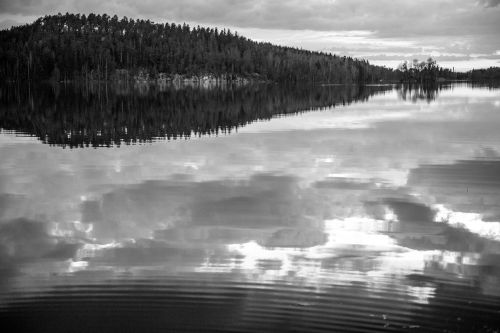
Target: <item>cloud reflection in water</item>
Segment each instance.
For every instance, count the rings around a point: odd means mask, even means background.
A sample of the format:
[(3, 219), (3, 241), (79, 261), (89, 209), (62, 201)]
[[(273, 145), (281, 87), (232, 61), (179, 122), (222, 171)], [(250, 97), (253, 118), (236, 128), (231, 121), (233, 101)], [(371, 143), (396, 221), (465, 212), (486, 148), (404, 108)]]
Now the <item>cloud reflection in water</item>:
[[(154, 276), (194, 276), (198, 279), (224, 279), (270, 288), (301, 287), (316, 294), (299, 302), (320, 307), (324, 295), (336, 295), (345, 302), (361, 293), (372, 299), (388, 298), (403, 302), (416, 314), (423, 304), (431, 308), (450, 301), (451, 294), (466, 290), (474, 298), (500, 296), (499, 266), (500, 242), (494, 228), (476, 229), (480, 226), (495, 226), (498, 221), (497, 154), (500, 150), (498, 129), (497, 90), (487, 90), (472, 98), (459, 90), (456, 96), (446, 90), (436, 101), (408, 103), (397, 100), (395, 94), (374, 97), (369, 103), (295, 116), (294, 128), (288, 127), (289, 117), (253, 123), (237, 134), (184, 141), (159, 142), (143, 146), (128, 146), (117, 149), (65, 150), (32, 142), (18, 142), (8, 134), (0, 134), (0, 217), (1, 261), (19, 269), (13, 281), (37, 287), (39, 281), (25, 277), (53, 274), (59, 278), (95, 279), (125, 276), (144, 279)], [(246, 305), (261, 299), (256, 292), (245, 296)], [(329, 126), (341, 119), (347, 126)], [(44, 258), (45, 267), (36, 264)]]

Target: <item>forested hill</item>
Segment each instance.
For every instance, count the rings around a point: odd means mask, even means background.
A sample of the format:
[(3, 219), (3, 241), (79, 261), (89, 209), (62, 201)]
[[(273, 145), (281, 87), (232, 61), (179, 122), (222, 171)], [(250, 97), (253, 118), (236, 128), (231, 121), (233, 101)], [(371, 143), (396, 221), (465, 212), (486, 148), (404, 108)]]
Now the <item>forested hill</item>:
[(383, 67), (371, 65), (366, 61), (322, 53), (255, 42), (230, 31), (176, 24), (156, 24), (148, 20), (135, 20), (105, 15), (93, 15), (67, 14), (43, 17), (30, 24), (0, 31), (0, 76), (5, 80), (70, 80), (81, 79), (108, 80), (116, 77), (117, 73), (135, 74), (146, 71), (153, 78), (178, 74), (188, 76), (212, 75), (216, 76), (254, 78), (261, 80), (297, 82), (366, 83), (394, 80), (397, 76), (394, 71)]

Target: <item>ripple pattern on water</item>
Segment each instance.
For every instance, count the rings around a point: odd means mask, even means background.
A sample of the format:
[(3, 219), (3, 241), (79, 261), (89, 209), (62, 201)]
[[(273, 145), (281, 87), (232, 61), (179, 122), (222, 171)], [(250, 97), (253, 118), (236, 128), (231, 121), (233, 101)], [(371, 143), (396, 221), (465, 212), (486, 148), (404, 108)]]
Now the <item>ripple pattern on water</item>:
[(500, 327), (500, 299), (492, 297), (477, 297), (477, 291), (473, 286), (437, 284), (433, 299), (426, 305), (412, 302), (410, 298), (397, 290), (397, 285), (383, 290), (365, 285), (330, 285), (319, 291), (314, 288), (294, 285), (245, 283), (216, 274), (208, 274), (201, 280), (199, 275), (181, 275), (159, 278), (117, 278), (106, 281), (70, 278), (57, 280), (42, 279), (38, 282), (45, 287), (17, 289), (1, 293), (0, 320), (19, 331), (41, 332), (150, 331), (196, 331), (283, 332), (287, 331), (304, 332), (399, 332), (403, 331), (422, 332), (441, 332), (447, 329), (452, 331), (485, 332)]

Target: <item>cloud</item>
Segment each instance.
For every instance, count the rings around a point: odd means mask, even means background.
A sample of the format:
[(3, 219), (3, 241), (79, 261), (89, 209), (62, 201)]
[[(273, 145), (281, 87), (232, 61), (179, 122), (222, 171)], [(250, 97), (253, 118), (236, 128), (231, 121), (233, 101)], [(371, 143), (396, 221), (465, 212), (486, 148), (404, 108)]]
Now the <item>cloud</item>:
[(304, 228), (300, 229), (281, 229), (272, 234), (271, 237), (264, 241), (261, 245), (268, 247), (283, 247), (302, 248), (306, 248), (326, 243), (327, 239), (327, 235), (321, 230), (315, 229), (309, 229)]
[(268, 174), (257, 174), (244, 181), (227, 180), (200, 182), (185, 180), (148, 181), (138, 185), (119, 187), (103, 195), (101, 199), (84, 201), (81, 206), (83, 222), (94, 224), (93, 236), (100, 240), (109, 239), (117, 240), (129, 237), (137, 238), (146, 237), (152, 233), (156, 239), (173, 242), (202, 242), (206, 244), (245, 242), (255, 239), (263, 243), (287, 245), (294, 246), (309, 244), (323, 241), (321, 226), (321, 212), (324, 202), (317, 201), (314, 208), (304, 206), (315, 201), (314, 193), (301, 190), (298, 186), (298, 178)]
[(399, 222), (408, 223), (414, 222), (419, 223), (426, 223), (434, 221), (435, 212), (426, 205), (421, 203), (415, 202), (408, 200), (404, 200), (400, 198), (390, 198), (383, 201), (387, 206), (393, 210), (397, 217)]
[(59, 239), (49, 234), (49, 228), (46, 223), (39, 221), (21, 218), (13, 220), (0, 221), (0, 264), (5, 265), (14, 265), (28, 261), (44, 259), (53, 260), (63, 260), (71, 258), (74, 256), (79, 246), (77, 243), (72, 243), (65, 240)]
[(486, 153), (486, 160), (464, 161), (448, 164), (423, 165), (410, 171), (408, 182), (410, 186), (418, 187), (425, 191), (434, 197), (440, 202), (446, 202), (452, 208), (457, 211), (464, 212), (479, 212), (483, 215), (483, 219), (487, 221), (500, 221), (500, 162), (490, 148)]
[(346, 178), (336, 177), (329, 177), (329, 178), (315, 182), (313, 186), (320, 189), (329, 189), (350, 190), (369, 190), (373, 188), (373, 184), (372, 182)]
[(191, 264), (192, 265), (198, 265), (203, 261), (205, 254), (202, 248), (198, 247), (182, 247), (177, 244), (173, 245), (160, 241), (148, 239), (134, 239), (134, 242), (123, 242), (119, 247), (115, 247), (103, 250), (98, 256), (92, 260), (92, 265), (99, 265), (105, 263), (115, 266), (140, 266), (160, 264), (183, 265)]
[(23, 24), (23, 22), (15, 21), (17, 20), (7, 19), (2, 19), (4, 20), (0, 20), (0, 30), (7, 29), (13, 26), (17, 26)]
[(477, 1), (483, 6), (488, 8), (491, 7), (495, 7), (499, 5), (500, 4), (500, 0), (481, 0)]
[(15, 195), (6, 193), (0, 193), (0, 219), (3, 219), (9, 216), (11, 211), (15, 210), (16, 209), (12, 207), (16, 207), (21, 199), (20, 196)]
[[(418, 1), (399, 1), (396, 6), (391, 0), (381, 0), (376, 3), (365, 0), (336, 1), (324, 0), (314, 0), (305, 2), (296, 0), (286, 1), (242, 0), (244, 1), (220, 0), (211, 1), (189, 0), (181, 2), (170, 0), (152, 0), (140, 1), (126, 0), (105, 2), (93, 0), (81, 1), (46, 0), (38, 1), (27, 0), (19, 1), (0, 0), (0, 11), (5, 14), (41, 15), (60, 12), (102, 13), (124, 15), (135, 17), (145, 17), (158, 20), (182, 21), (247, 28), (335, 31), (364, 30), (377, 32), (383, 35), (389, 34), (393, 36), (401, 32), (405, 34), (439, 34), (441, 30), (458, 35), (465, 31), (460, 25), (477, 17), (488, 18), (487, 22), (476, 21), (474, 26), (465, 29), (485, 29), (484, 25), (492, 22), (490, 18), (495, 14), (484, 13), (465, 0), (451, 2), (447, 0), (434, 1), (430, 0)], [(498, 1), (489, 0), (480, 2), (488, 6), (496, 6)]]

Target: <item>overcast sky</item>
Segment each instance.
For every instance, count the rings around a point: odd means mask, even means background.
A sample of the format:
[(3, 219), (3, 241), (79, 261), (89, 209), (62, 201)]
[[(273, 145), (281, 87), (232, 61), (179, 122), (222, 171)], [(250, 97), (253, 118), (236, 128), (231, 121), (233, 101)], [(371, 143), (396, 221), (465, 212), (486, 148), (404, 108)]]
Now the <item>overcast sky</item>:
[(404, 59), (435, 57), (442, 66), (453, 67), (459, 70), (500, 65), (500, 0), (350, 0), (282, 0), (140, 0), (0, 0), (0, 28), (7, 28), (13, 25), (30, 22), (42, 15), (70, 12), (77, 13), (104, 13), (132, 18), (147, 18), (157, 22), (169, 22), (197, 24), (207, 26), (228, 27), (251, 39), (357, 57), (367, 59), (374, 63), (394, 67)]

